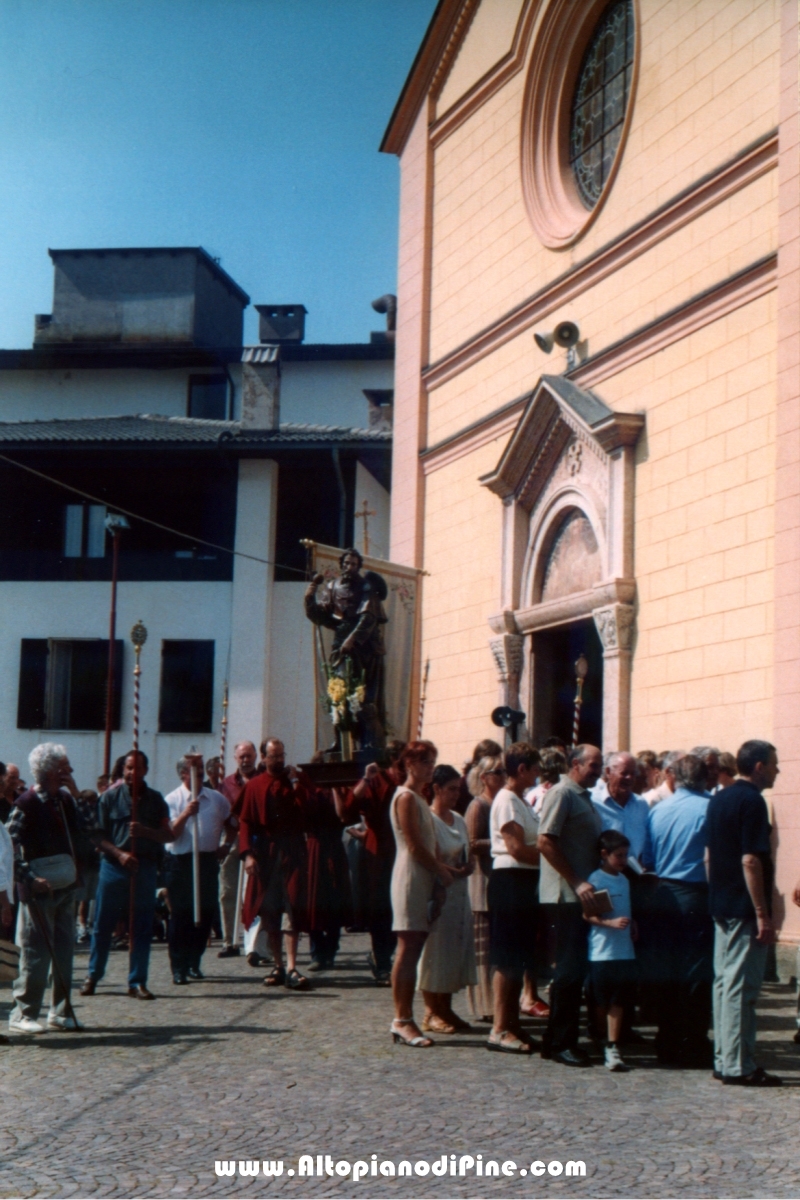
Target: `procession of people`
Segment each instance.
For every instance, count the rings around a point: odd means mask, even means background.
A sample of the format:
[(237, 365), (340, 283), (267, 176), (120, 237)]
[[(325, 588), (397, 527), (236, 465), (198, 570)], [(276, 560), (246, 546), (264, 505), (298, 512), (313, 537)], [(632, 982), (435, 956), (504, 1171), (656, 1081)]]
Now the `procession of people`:
[[(170, 964), (175, 985), (203, 979), (202, 960), (215, 920), (229, 902), (233, 872), (220, 872), (230, 860), (237, 864), (233, 914), (228, 907), (221, 958), (240, 952), (234, 931), (262, 926), (271, 959), (263, 984), (303, 993), (314, 985), (298, 964), (301, 936), (309, 937), (311, 974), (334, 969), (342, 930), (352, 918), (352, 897), (343, 837), (346, 824), (361, 813), (369, 829), (366, 922), (373, 948), (368, 957), (375, 984), (391, 983), (394, 1007), (390, 1031), (395, 1044), (428, 1049), (441, 1037), (485, 1029), (487, 1049), (521, 1056), (535, 1053), (567, 1067), (586, 1067), (599, 1047), (609, 1071), (627, 1071), (626, 1046), (647, 1041), (638, 1028), (656, 1027), (651, 1049), (661, 1066), (708, 1067), (723, 1084), (776, 1087), (782, 1082), (755, 1062), (756, 1004), (773, 936), (771, 830), (765, 795), (779, 773), (777, 751), (769, 742), (752, 740), (739, 747), (731, 781), (719, 782), (720, 752), (710, 747), (661, 754), (602, 753), (592, 745), (541, 749), (519, 742), (493, 755), (477, 747), (466, 773), (441, 763), (431, 741), (393, 742), (384, 764), (371, 763), (357, 786), (320, 787), (303, 771), (287, 764), (282, 740), (267, 738), (258, 767), (253, 742), (235, 746), (236, 771), (213, 788), (198, 754), (177, 762), (179, 785), (165, 797), (146, 782), (150, 765), (142, 751), (121, 758), (93, 805), (77, 790), (65, 746), (43, 742), (30, 753), (31, 786), (16, 794), (0, 838), (0, 917), (8, 940), (15, 908), (19, 966), (8, 1033), (30, 1035), (81, 1028), (71, 1001), (76, 924), (94, 854), (100, 854), (87, 973), (79, 994), (92, 997), (103, 979), (114, 934), (125, 925), (129, 952), (128, 995), (149, 1001), (148, 968), (158, 897), (166, 899)], [(473, 1024), (454, 1011), (453, 999), (468, 994)], [(473, 798), (464, 817), (458, 812), (465, 777)], [(649, 800), (633, 790), (644, 779), (652, 784)], [(581, 1012), (586, 1005), (588, 1043), (581, 1044)], [(541, 1042), (532, 1037), (530, 1017), (542, 1022)], [(421, 1020), (414, 1018), (415, 993), (421, 996)]]

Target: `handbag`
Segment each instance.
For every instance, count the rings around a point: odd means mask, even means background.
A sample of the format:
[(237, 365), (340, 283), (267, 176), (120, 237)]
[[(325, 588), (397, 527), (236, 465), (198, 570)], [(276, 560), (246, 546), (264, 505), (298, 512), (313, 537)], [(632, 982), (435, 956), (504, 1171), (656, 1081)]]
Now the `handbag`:
[(19, 976), (20, 949), (15, 944), (4, 939), (0, 938), (0, 982), (11, 982)]
[(47, 881), (54, 892), (74, 885), (77, 879), (77, 872), (74, 859), (70, 854), (62, 853), (54, 855), (39, 857), (30, 861), (29, 866), (34, 875)]

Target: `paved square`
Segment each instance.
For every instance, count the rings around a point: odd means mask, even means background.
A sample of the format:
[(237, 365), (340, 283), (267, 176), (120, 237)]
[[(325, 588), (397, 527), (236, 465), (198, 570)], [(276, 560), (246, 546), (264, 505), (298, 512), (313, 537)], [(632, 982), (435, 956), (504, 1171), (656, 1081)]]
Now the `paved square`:
[[(49, 1034), (1, 1048), (3, 1115), (0, 1131), (0, 1195), (4, 1197), (175, 1196), (429, 1196), (790, 1197), (800, 1193), (800, 1147), (796, 1133), (800, 1048), (792, 1046), (793, 1010), (789, 988), (777, 985), (765, 989), (760, 1022), (760, 1061), (784, 1076), (790, 1086), (770, 1092), (723, 1087), (703, 1072), (657, 1070), (649, 1053), (635, 1056), (636, 1071), (616, 1077), (601, 1069), (574, 1071), (549, 1063), (486, 1053), (482, 1033), (444, 1039), (427, 1052), (395, 1047), (390, 1043), (391, 995), (373, 985), (365, 963), (366, 936), (348, 935), (335, 970), (319, 977), (308, 995), (266, 989), (244, 959), (217, 960), (216, 944), (206, 956), (207, 980), (178, 989), (171, 983), (165, 947), (154, 946), (151, 985), (160, 998), (148, 1005), (125, 995), (126, 954), (112, 953), (108, 978), (95, 996), (75, 1005), (87, 1028), (80, 1034)], [(349, 1160), (440, 1158), (443, 1153), (466, 1154), (529, 1166), (532, 1160), (585, 1160), (587, 1178), (433, 1178), (300, 1178), (286, 1173), (304, 1153)], [(278, 1179), (239, 1177), (238, 1160), (284, 1159), (284, 1174)], [(215, 1160), (236, 1160), (236, 1177), (216, 1178)], [(78, 955), (75, 978), (81, 978), (87, 957)]]

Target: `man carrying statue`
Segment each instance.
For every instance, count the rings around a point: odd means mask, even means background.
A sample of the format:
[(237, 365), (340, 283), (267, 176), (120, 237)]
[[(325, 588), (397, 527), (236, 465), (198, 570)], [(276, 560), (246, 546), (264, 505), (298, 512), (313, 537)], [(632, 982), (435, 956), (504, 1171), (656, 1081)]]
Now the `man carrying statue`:
[(329, 665), (330, 675), (346, 681), (352, 687), (363, 685), (363, 698), (356, 714), (356, 736), (361, 750), (383, 750), (386, 737), (386, 720), (384, 686), (384, 663), (385, 651), (383, 628), (387, 621), (383, 603), (389, 591), (382, 576), (372, 571), (361, 573), (363, 558), (357, 550), (351, 548), (344, 551), (339, 560), (341, 575), (326, 582), (322, 574), (315, 575), (304, 594), (305, 615), (314, 623), (334, 632)]

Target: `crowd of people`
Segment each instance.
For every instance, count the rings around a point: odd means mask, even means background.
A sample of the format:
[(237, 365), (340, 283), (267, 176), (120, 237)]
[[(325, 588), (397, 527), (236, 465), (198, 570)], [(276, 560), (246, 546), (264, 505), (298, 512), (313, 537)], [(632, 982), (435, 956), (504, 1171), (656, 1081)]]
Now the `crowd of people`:
[[(767, 741), (745, 741), (735, 757), (708, 746), (661, 754), (602, 753), (592, 745), (565, 746), (553, 737), (544, 747), (483, 741), (462, 771), (440, 763), (431, 741), (389, 742), (384, 764), (372, 763), (354, 789), (315, 787), (308, 775), (286, 764), (284, 745), (275, 738), (235, 746), (236, 770), (224, 777), (219, 759), (184, 757), (177, 764), (178, 786), (165, 797), (147, 784), (148, 762), (142, 751), (121, 757), (94, 791), (77, 791), (65, 746), (44, 742), (28, 758), (33, 782), (27, 788), (16, 766), (0, 767), (0, 799), (7, 805), (0, 835), (0, 919), (6, 939), (13, 935), (21, 955), (9, 1032), (33, 1034), (79, 1027), (70, 999), (75, 942), (89, 944), (88, 970), (80, 995), (95, 995), (115, 940), (129, 949), (128, 995), (149, 1001), (148, 966), (155, 919), (163, 905), (174, 985), (203, 978), (202, 957), (218, 922), (223, 958), (238, 956), (241, 925), (249, 964), (270, 967), (263, 985), (306, 992), (312, 981), (298, 969), (299, 936), (309, 934), (310, 974), (333, 967), (342, 928), (366, 928), (371, 938), (369, 962), (376, 986), (392, 986), (395, 1014), (390, 1031), (395, 1043), (420, 1048), (473, 1027), (453, 1009), (453, 996), (465, 990), (472, 1021), (489, 1025), (485, 1046), (493, 1052), (543, 1056), (570, 1068), (591, 1064), (578, 1036), (584, 1003), (590, 1041), (602, 1044), (606, 1068), (626, 1072), (624, 1048), (643, 1039), (636, 1025), (656, 1026), (655, 1053), (663, 1066), (709, 1067), (722, 1083), (774, 1087), (782, 1082), (755, 1063), (756, 1003), (774, 934), (771, 916), (773, 881), (770, 811), (764, 797), (778, 774), (777, 750)], [(541, 1044), (532, 1038), (526, 1016), (545, 1022)], [(412, 1007), (420, 991), (423, 1013), (418, 1025)], [(348, 858), (346, 830), (359, 854)], [(40, 1018), (49, 986), (50, 1006)]]

